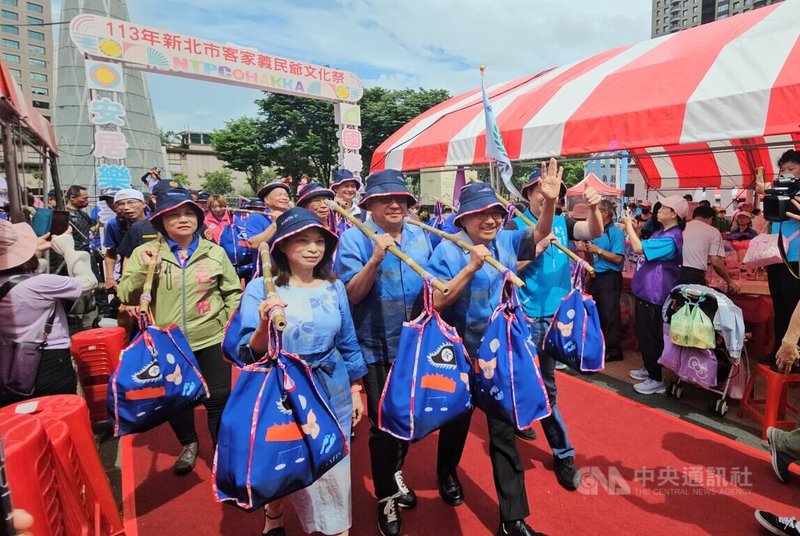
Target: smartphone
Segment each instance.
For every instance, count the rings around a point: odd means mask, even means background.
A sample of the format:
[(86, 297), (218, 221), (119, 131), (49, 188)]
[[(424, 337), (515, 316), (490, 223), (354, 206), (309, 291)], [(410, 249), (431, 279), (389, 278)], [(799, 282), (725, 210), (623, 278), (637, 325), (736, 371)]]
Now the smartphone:
[(11, 536), (16, 534), (13, 523), (13, 511), (8, 483), (5, 471), (5, 460), (2, 442), (2, 438), (0, 438), (0, 536)]
[(50, 227), (51, 236), (59, 235), (65, 233), (69, 227), (69, 211), (63, 210), (53, 210), (53, 212)]

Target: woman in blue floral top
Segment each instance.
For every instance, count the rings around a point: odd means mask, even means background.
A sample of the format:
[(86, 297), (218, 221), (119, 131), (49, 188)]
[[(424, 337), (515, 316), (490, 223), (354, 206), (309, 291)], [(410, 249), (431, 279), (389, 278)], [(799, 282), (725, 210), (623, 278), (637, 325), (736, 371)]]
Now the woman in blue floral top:
[[(354, 329), (344, 285), (331, 274), (332, 255), (337, 243), (337, 237), (322, 226), (317, 216), (303, 208), (292, 208), (277, 218), (277, 230), (270, 244), (278, 298), (265, 299), (263, 278), (259, 277), (247, 285), (241, 304), (242, 322), (239, 351), (251, 360), (264, 355), (267, 351), (268, 319), (272, 309), (282, 308), (288, 321), (282, 338), (285, 350), (300, 356), (309, 364), (329, 397), (331, 405), (346, 436), (350, 437), (350, 428), (359, 422), (364, 410), (358, 382), (365, 373), (366, 368)], [(352, 519), (351, 504), (350, 460), (348, 456), (309, 487), (291, 494), (284, 500), (271, 503), (267, 508), (264, 534), (268, 536), (283, 536), (282, 504), (287, 500), (291, 503), (307, 533), (348, 534)]]

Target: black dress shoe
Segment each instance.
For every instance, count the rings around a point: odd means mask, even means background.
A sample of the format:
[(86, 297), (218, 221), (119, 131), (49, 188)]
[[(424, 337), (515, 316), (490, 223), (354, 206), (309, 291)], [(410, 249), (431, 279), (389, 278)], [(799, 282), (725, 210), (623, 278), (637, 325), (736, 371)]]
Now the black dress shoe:
[(406, 485), (401, 471), (398, 471), (393, 475), (398, 488), (398, 493), (396, 496), (396, 502), (398, 507), (407, 509), (414, 508), (417, 504), (417, 498), (415, 492)]
[(497, 532), (497, 536), (534, 536), (543, 534), (535, 531), (523, 520), (519, 520), (512, 522), (501, 522)]
[(183, 446), (181, 451), (173, 467), (173, 472), (178, 475), (186, 474), (192, 471), (196, 464), (199, 447), (197, 442), (193, 442)]
[(570, 457), (562, 459), (554, 458), (555, 471), (557, 479), (560, 485), (569, 491), (575, 491), (578, 487), (579, 481), (573, 457)]
[(523, 430), (515, 429), (514, 434), (519, 438), (528, 441), (532, 441), (536, 440), (537, 436), (536, 431), (531, 427), (530, 427)]
[(399, 536), (402, 528), (396, 502), (396, 496), (389, 496), (378, 501), (378, 521), (380, 534), (384, 536)]
[(439, 494), (444, 501), (452, 506), (457, 506), (463, 503), (464, 500), (462, 487), (456, 475), (454, 473), (439, 479)]

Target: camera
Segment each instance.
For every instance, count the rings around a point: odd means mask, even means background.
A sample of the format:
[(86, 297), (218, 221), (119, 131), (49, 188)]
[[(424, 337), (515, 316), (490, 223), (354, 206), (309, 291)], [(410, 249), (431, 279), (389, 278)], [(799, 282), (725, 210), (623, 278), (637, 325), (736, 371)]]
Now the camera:
[(798, 210), (790, 200), (796, 196), (800, 195), (800, 179), (793, 176), (779, 176), (774, 181), (771, 188), (766, 190), (763, 202), (763, 213), (766, 220), (772, 222), (779, 222), (789, 220), (785, 213), (790, 212), (796, 214), (800, 214)]

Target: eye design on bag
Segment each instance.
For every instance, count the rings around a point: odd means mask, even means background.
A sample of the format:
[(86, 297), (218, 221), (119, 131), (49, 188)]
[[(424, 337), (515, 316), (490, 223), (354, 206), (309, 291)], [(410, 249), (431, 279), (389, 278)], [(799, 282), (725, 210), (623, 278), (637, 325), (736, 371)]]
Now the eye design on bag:
[(167, 375), (166, 377), (167, 381), (174, 383), (176, 385), (180, 385), (183, 379), (181, 372), (180, 365), (177, 365), (173, 373)]
[(433, 352), (427, 355), (427, 358), (430, 364), (437, 368), (456, 369), (454, 346), (449, 343), (444, 343)]
[(290, 408), (286, 395), (276, 402), (276, 406), (279, 412), (285, 415), (292, 415), (291, 406)]
[(478, 361), (479, 366), (481, 369), (485, 378), (488, 379), (492, 379), (494, 376), (497, 363), (497, 357), (487, 361), (479, 358)]
[(320, 433), (320, 427), (317, 421), (316, 415), (313, 410), (310, 410), (307, 417), (308, 421), (306, 424), (300, 425), (303, 431), (306, 435), (310, 435), (312, 439), (316, 439)]
[(132, 377), (137, 383), (144, 384), (156, 382), (161, 378), (161, 373), (160, 368), (157, 362), (151, 362), (135, 373)]

